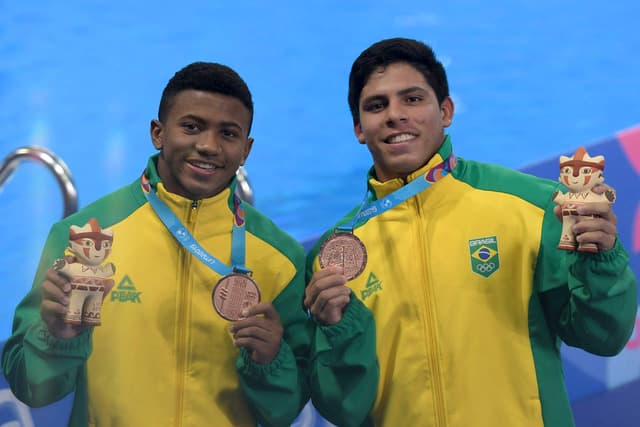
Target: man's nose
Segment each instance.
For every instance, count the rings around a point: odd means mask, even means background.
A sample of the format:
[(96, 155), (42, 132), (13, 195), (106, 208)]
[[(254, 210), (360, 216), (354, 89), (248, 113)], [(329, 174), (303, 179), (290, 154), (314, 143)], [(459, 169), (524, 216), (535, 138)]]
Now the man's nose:
[(387, 110), (387, 124), (392, 125), (399, 122), (406, 121), (408, 117), (408, 114), (405, 106), (399, 101), (390, 101)]
[(196, 145), (196, 149), (201, 153), (208, 155), (216, 155), (220, 153), (221, 147), (218, 137), (214, 132), (203, 132), (198, 139)]

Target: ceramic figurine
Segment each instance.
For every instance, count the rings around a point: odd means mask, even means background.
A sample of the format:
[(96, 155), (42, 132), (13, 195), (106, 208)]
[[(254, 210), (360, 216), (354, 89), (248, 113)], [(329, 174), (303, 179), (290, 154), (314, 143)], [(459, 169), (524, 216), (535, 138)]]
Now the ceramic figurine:
[(582, 216), (577, 213), (577, 206), (584, 204), (606, 202), (612, 205), (615, 201), (616, 195), (614, 189), (607, 189), (601, 195), (592, 191), (593, 187), (604, 182), (604, 174), (605, 160), (603, 155), (593, 157), (589, 156), (584, 147), (579, 147), (572, 157), (560, 156), (560, 174), (559, 181), (567, 187), (569, 191), (565, 194), (559, 191), (553, 194), (553, 201), (562, 207), (562, 232), (558, 248), (562, 250), (588, 252), (594, 253), (599, 251), (595, 243), (582, 243), (578, 244), (572, 230), (573, 225), (580, 219), (594, 218), (594, 215)]
[(65, 319), (65, 323), (93, 326), (98, 326), (101, 322), (101, 309), (103, 297), (113, 288), (114, 281), (108, 278), (115, 274), (115, 266), (111, 263), (102, 264), (111, 252), (113, 233), (111, 229), (102, 229), (96, 219), (92, 218), (82, 227), (71, 225), (69, 233), (69, 245), (68, 250), (73, 254), (55, 262), (54, 268), (70, 279), (71, 285), (70, 301)]

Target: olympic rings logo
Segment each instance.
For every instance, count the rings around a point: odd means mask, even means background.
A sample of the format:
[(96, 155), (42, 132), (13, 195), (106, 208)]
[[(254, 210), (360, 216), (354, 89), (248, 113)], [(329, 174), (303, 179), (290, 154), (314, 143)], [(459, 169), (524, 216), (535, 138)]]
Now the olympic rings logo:
[(485, 273), (492, 272), (496, 267), (496, 266), (492, 261), (491, 263), (483, 264), (478, 264), (474, 267), (480, 272)]

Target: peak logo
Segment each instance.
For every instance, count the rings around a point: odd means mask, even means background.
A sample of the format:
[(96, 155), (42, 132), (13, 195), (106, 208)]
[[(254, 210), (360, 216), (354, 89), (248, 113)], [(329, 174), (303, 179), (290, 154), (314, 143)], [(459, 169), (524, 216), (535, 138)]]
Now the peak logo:
[(363, 301), (370, 296), (375, 293), (382, 290), (381, 284), (382, 283), (372, 271), (368, 276), (367, 282), (364, 289), (360, 291), (361, 293), (361, 298)]
[(111, 302), (128, 303), (126, 302), (137, 303), (142, 303), (141, 298), (141, 293), (143, 292), (138, 292), (133, 282), (128, 275), (125, 275), (116, 288), (111, 291)]

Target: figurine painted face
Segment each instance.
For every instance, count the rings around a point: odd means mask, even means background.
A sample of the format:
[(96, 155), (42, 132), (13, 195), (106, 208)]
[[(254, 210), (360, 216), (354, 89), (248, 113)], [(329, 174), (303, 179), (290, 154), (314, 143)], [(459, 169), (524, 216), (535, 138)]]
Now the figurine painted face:
[(82, 264), (94, 266), (100, 265), (110, 254), (113, 238), (113, 234), (112, 230), (108, 229), (103, 230), (95, 219), (92, 218), (88, 223), (81, 227), (72, 225), (70, 228), (69, 243), (69, 248), (79, 259)]
[(584, 148), (580, 147), (572, 157), (560, 156), (560, 182), (566, 186), (572, 192), (578, 192), (587, 191), (594, 187), (596, 184), (604, 182), (603, 170), (605, 165), (604, 156), (590, 157)]

